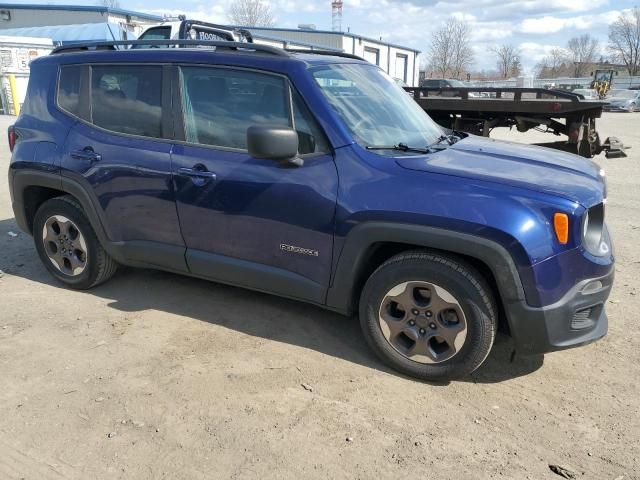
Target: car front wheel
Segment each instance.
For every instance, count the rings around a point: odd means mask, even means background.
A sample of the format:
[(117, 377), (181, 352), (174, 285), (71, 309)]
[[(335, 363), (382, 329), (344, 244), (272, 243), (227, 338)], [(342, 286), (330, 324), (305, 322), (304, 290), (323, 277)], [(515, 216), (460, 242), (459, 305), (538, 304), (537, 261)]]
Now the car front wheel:
[(462, 377), (472, 372), (481, 365), (489, 353), (495, 337), (497, 322), (495, 305), (491, 290), (482, 275), (473, 267), (457, 257), (421, 251), (414, 251), (397, 255), (380, 266), (367, 281), (361, 295), (359, 312), (361, 324), (366, 340), (382, 360), (391, 367), (405, 374), (429, 381), (445, 381)]

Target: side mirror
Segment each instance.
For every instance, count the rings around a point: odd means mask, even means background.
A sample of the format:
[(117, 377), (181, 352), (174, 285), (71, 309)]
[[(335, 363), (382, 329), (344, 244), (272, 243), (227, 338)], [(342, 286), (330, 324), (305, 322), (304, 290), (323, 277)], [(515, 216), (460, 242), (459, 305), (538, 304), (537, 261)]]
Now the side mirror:
[(303, 166), (303, 160), (298, 157), (298, 135), (295, 130), (287, 126), (267, 125), (252, 125), (247, 130), (247, 141), (248, 151), (251, 156), (258, 159), (268, 159), (283, 163), (299, 166)]

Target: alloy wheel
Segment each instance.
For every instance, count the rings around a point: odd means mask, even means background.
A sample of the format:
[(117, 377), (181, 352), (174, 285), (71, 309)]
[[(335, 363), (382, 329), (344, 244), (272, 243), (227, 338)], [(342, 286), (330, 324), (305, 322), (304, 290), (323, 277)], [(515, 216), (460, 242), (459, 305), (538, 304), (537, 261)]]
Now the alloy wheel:
[(87, 248), (85, 239), (81, 232), (74, 222), (67, 218), (61, 215), (53, 215), (47, 219), (43, 226), (42, 237), (45, 252), (53, 265), (61, 272), (67, 275), (74, 276), (78, 276), (86, 269), (87, 263)]
[(444, 362), (457, 354), (465, 343), (467, 332), (466, 318), (459, 302), (445, 289), (435, 284), (422, 281), (410, 281), (397, 285), (388, 291), (382, 300), (379, 311), (379, 322), (382, 333), (391, 346), (401, 354), (413, 361), (425, 364), (432, 364)]

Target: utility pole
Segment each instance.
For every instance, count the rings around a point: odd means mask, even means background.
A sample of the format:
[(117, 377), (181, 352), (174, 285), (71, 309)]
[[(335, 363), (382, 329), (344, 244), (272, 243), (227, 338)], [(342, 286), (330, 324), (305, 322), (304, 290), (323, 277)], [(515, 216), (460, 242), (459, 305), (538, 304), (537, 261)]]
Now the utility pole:
[(332, 12), (332, 31), (341, 32), (342, 30), (342, 22), (343, 0), (334, 0), (331, 2)]

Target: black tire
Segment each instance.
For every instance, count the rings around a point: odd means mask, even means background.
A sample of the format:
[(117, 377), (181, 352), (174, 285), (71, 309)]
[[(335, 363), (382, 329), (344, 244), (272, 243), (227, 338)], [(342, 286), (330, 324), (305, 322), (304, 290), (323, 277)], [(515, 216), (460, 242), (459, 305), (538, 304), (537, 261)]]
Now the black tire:
[[(494, 342), (497, 326), (496, 308), (491, 289), (481, 274), (469, 264), (454, 256), (443, 255), (426, 251), (411, 251), (394, 256), (383, 264), (370, 276), (363, 289), (360, 300), (359, 310), (361, 326), (367, 342), (380, 358), (390, 367), (402, 373), (428, 381), (446, 381), (463, 377), (471, 373), (481, 365), (488, 355)], [(451, 350), (453, 356), (438, 363), (421, 363), (400, 352), (385, 336), (379, 314), (382, 310), (382, 301), (388, 302), (388, 295), (393, 287), (416, 281), (428, 282), (441, 288), (454, 297), (462, 311), (463, 318), (466, 324), (466, 336), (462, 345)], [(419, 314), (424, 318), (430, 313), (426, 311)]]
[[(36, 249), (42, 262), (50, 273), (61, 282), (75, 289), (83, 290), (91, 288), (108, 280), (114, 275), (117, 269), (117, 263), (109, 256), (100, 243), (80, 204), (71, 196), (64, 196), (49, 199), (41, 205), (35, 214), (33, 226), (33, 236)], [(70, 220), (81, 234), (86, 247), (85, 262), (82, 272), (74, 275), (65, 273), (55, 266), (55, 262), (50, 259), (43, 233), (46, 222), (53, 216), (62, 216)]]

